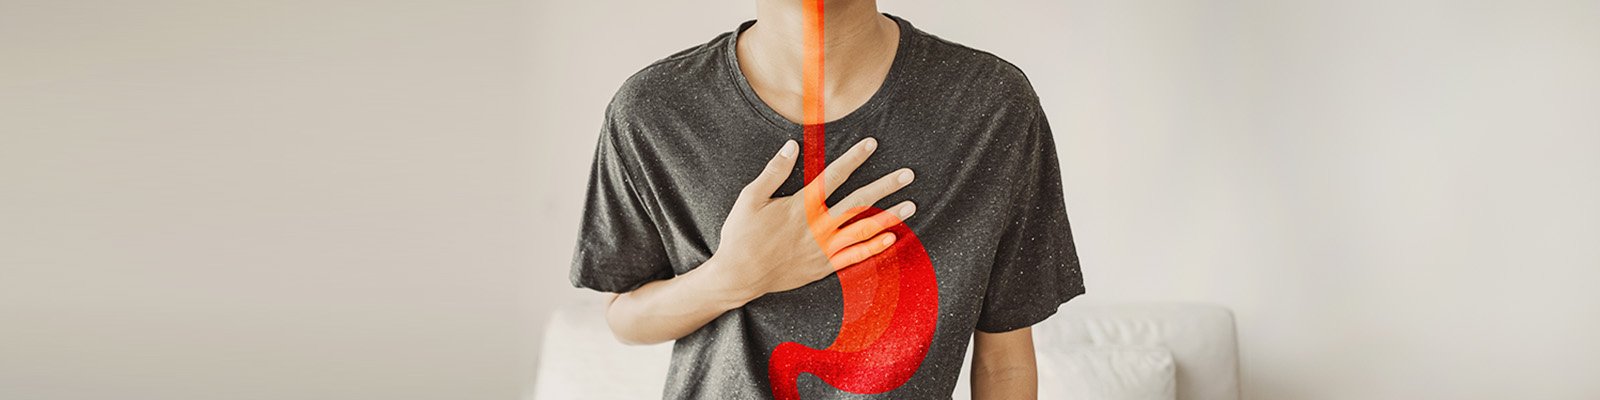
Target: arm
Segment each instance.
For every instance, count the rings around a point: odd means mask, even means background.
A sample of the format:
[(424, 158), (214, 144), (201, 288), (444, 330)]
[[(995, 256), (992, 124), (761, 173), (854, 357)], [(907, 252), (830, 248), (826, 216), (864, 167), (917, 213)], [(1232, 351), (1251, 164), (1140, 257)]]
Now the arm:
[(759, 296), (751, 291), (732, 286), (728, 279), (720, 279), (714, 271), (713, 261), (709, 260), (698, 268), (674, 278), (650, 282), (630, 292), (610, 295), (606, 311), (606, 318), (615, 336), (620, 342), (631, 345), (652, 344), (678, 339), (696, 330), (727, 311), (740, 307)]
[(973, 400), (1004, 399), (1037, 399), (1037, 373), (1031, 328), (1026, 327), (1003, 333), (987, 333), (979, 331), (975, 333), (974, 355), (971, 380)]
[(854, 222), (848, 221), (880, 200), (910, 183), (910, 171), (901, 169), (851, 193), (830, 209), (822, 201), (849, 177), (875, 149), (875, 141), (869, 138), (854, 146), (825, 168), (822, 175), (800, 190), (804, 195), (776, 198), (770, 197), (794, 170), (797, 144), (790, 140), (755, 179), (742, 190), (722, 228), (719, 250), (705, 263), (687, 273), (669, 279), (650, 282), (631, 291), (612, 297), (606, 309), (607, 322), (620, 342), (631, 344), (653, 344), (677, 339), (695, 331), (717, 317), (763, 295), (798, 288), (882, 252), (894, 242), (893, 234), (883, 231), (911, 215), (915, 207), (908, 201)]

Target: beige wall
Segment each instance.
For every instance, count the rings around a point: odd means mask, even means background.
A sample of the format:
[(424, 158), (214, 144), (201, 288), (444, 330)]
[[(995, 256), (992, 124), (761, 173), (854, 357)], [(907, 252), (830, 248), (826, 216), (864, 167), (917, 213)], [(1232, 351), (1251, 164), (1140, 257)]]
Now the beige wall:
[(523, 120), (527, 107), (528, 7), (516, 1), (0, 1), (0, 399), (513, 399), (530, 369), (522, 348), (520, 295), (537, 261), (539, 221), (530, 206), (538, 200), (535, 133)]
[[(592, 294), (570, 289), (565, 275), (591, 152), (605, 102), (624, 78), (649, 62), (725, 31), (752, 15), (750, 1), (646, 2), (395, 1), (67, 2), (0, 0), (0, 398), (77, 399), (268, 398), (511, 398), (529, 383), (541, 321), (551, 308)], [(1302, 1), (884, 1), (881, 6), (939, 35), (999, 54), (1027, 70), (1043, 99), (1062, 150), (1069, 206), (1092, 293), (1110, 300), (1176, 299), (1221, 302), (1238, 312), (1249, 399), (1586, 399), (1599, 397), (1600, 315), (1600, 245), (1600, 87), (1600, 6), (1592, 2)]]

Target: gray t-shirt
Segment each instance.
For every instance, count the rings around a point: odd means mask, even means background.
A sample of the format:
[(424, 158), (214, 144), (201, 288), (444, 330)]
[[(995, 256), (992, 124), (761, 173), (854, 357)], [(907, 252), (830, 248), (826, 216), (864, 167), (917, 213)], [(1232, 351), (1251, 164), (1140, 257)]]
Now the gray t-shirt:
[[(914, 365), (907, 381), (890, 383), (892, 390), (873, 395), (847, 393), (806, 372), (797, 377), (802, 398), (846, 398), (941, 399), (951, 397), (973, 331), (1004, 332), (1037, 324), (1085, 289), (1064, 203), (1058, 162), (1051, 132), (1032, 86), (1019, 68), (995, 56), (923, 32), (901, 18), (889, 14), (900, 26), (900, 43), (884, 84), (862, 107), (825, 126), (828, 162), (865, 137), (876, 137), (879, 149), (834, 195), (830, 202), (901, 166), (915, 169), (918, 180), (876, 204), (880, 209), (910, 198), (919, 211), (905, 223), (920, 240), (936, 278), (936, 321), (925, 349), (900, 353), (900, 359), (872, 359), (872, 365)], [(721, 226), (738, 194), (786, 139), (803, 140), (803, 127), (784, 118), (759, 99), (741, 73), (735, 53), (737, 35), (756, 21), (745, 21), (737, 29), (653, 63), (626, 80), (608, 107), (590, 176), (580, 235), (570, 275), (574, 286), (619, 293), (690, 271), (708, 259), (717, 249)], [(780, 343), (795, 342), (813, 349), (829, 348), (844, 325), (841, 284), (837, 274), (795, 290), (769, 294), (726, 313), (675, 343), (664, 397), (671, 399), (752, 399), (773, 397), (768, 361)], [(801, 187), (801, 165), (776, 195), (791, 196)], [(861, 374), (882, 374), (868, 367)]]

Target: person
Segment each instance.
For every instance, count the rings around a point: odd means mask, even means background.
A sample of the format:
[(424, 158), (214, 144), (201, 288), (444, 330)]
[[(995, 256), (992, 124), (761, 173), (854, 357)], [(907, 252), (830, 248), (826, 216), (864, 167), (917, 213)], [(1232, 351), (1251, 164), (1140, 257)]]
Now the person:
[[(1066, 212), (1054, 139), (1036, 94), (1022, 70), (996, 56), (922, 31), (902, 17), (880, 12), (874, 0), (826, 1), (821, 117), (826, 138), (806, 137), (806, 1), (758, 0), (756, 18), (710, 40), (652, 63), (627, 79), (608, 105), (595, 152), (570, 278), (575, 286), (611, 293), (605, 315), (616, 339), (633, 345), (675, 341), (664, 399), (782, 398), (787, 389), (804, 398), (950, 398), (970, 340), (974, 347), (971, 379), (974, 399), (1036, 398), (1037, 376), (1030, 328), (1086, 290)], [(832, 157), (814, 181), (802, 176), (806, 153)], [(932, 280), (915, 287), (916, 271), (890, 267), (917, 264), (927, 262)], [(806, 360), (804, 356), (858, 357), (853, 364)], [(828, 213), (808, 216), (807, 208), (824, 199)], [(776, 365), (785, 346), (799, 352)], [(866, 331), (848, 341), (844, 331)]]

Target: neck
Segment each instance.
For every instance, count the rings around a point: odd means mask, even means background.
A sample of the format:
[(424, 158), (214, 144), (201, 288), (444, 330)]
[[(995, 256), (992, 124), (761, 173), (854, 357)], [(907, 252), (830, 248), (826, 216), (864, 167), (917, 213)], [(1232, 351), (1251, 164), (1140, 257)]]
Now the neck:
[(824, 32), (824, 47), (828, 53), (860, 47), (863, 38), (877, 39), (884, 33), (887, 18), (880, 14), (874, 0), (831, 1), (821, 0), (760, 0), (757, 4), (757, 23), (745, 33), (763, 46), (776, 45), (792, 48), (794, 56), (798, 58), (802, 51), (801, 46), (807, 38), (807, 17), (813, 10), (807, 9), (814, 6), (816, 1), (823, 1), (825, 8), (826, 28)]
[(875, 0), (830, 1), (826, 0), (759, 0), (757, 4), (757, 22), (741, 34), (741, 45), (762, 70), (776, 74), (774, 83), (795, 93), (801, 92), (808, 45), (817, 46), (808, 17), (814, 14), (815, 1), (823, 1), (825, 26), (820, 46), (825, 56), (824, 68), (826, 72), (821, 89), (826, 94), (848, 85), (861, 74), (859, 68), (872, 65), (860, 61), (882, 57), (885, 49), (893, 49), (898, 41), (898, 28), (893, 21), (879, 13)]

